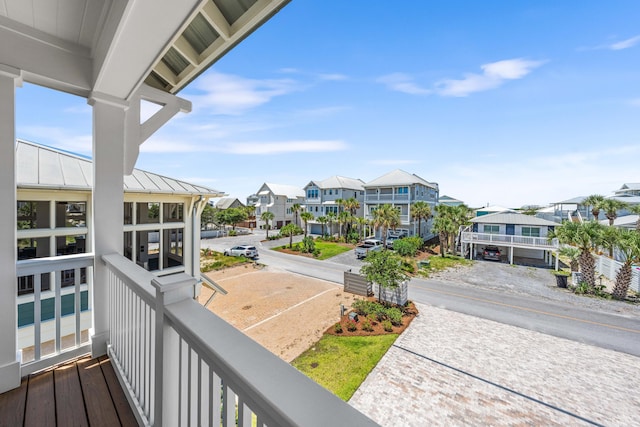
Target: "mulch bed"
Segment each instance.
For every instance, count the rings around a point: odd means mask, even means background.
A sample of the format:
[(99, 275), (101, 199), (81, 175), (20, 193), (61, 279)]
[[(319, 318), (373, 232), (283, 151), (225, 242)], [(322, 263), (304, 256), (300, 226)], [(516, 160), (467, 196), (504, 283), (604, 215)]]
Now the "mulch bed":
[(409, 325), (414, 318), (418, 315), (418, 311), (413, 302), (409, 301), (408, 306), (404, 309), (404, 313), (402, 319), (402, 325), (394, 326), (393, 327), (391, 332), (385, 331), (383, 327), (382, 322), (378, 322), (375, 318), (369, 320), (373, 330), (371, 331), (366, 331), (362, 330), (363, 321), (367, 319), (365, 316), (358, 316), (358, 322), (356, 322), (357, 327), (355, 331), (349, 331), (347, 327), (350, 320), (348, 314), (355, 310), (348, 310), (339, 322), (342, 326), (342, 333), (337, 333), (333, 325), (324, 332), (327, 334), (339, 336), (366, 336), (390, 334), (401, 334)]

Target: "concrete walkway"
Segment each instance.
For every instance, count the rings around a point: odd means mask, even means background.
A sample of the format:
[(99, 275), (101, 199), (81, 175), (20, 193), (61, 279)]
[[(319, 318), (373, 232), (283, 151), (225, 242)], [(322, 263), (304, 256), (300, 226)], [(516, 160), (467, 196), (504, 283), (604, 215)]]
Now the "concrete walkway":
[(640, 425), (640, 359), (633, 356), (425, 305), (419, 305), (420, 314), (383, 358), (350, 400), (351, 404), (383, 426), (423, 426), (428, 425), (457, 426), (571, 426), (592, 425), (625, 426)]

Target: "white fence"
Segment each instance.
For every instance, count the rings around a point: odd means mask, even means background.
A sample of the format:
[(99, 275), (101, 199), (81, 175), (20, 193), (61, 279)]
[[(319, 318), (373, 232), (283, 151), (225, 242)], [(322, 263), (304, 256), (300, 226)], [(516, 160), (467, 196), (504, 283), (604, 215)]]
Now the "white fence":
[(110, 343), (108, 347), (111, 360), (142, 425), (185, 426), (189, 425), (212, 426), (325, 426), (329, 425), (374, 426), (374, 422), (314, 382), (196, 302), (193, 297), (196, 280), (183, 273), (158, 278), (117, 254), (103, 256), (109, 270)]
[[(23, 281), (32, 283), (33, 293), (18, 297), (19, 310), (23, 310), (27, 304), (33, 303), (33, 322), (18, 329), (18, 348), (22, 353), (23, 364), (21, 370), (22, 376), (85, 353), (89, 351), (88, 338), (83, 339), (83, 332), (86, 337), (91, 326), (91, 305), (93, 254), (76, 254), (71, 255), (23, 260), (16, 262), (17, 276)], [(73, 295), (73, 312), (66, 316), (62, 315), (62, 296)], [(44, 300), (53, 300), (53, 317), (49, 320), (43, 320), (42, 306)], [(88, 305), (82, 313), (81, 292), (89, 292)], [(62, 288), (63, 276), (67, 279), (73, 278), (73, 287)], [(85, 267), (86, 283), (81, 283), (81, 271)], [(46, 291), (42, 290), (46, 282), (49, 282), (50, 290)]]
[[(618, 272), (622, 265), (622, 263), (605, 256), (600, 255), (595, 257), (596, 261), (596, 271), (611, 280), (615, 280)], [(640, 292), (640, 266), (634, 266), (632, 269), (632, 281), (630, 287), (630, 289), (636, 292)]]

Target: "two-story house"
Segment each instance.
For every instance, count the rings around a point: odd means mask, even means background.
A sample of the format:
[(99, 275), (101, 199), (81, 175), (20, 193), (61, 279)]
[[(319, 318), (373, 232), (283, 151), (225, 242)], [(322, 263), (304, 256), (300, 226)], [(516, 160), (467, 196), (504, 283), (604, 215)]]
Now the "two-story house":
[[(355, 211), (355, 216), (359, 217), (363, 216), (364, 210), (364, 181), (357, 179), (340, 176), (333, 176), (321, 181), (311, 181), (304, 187), (306, 211), (312, 213), (315, 218), (326, 216), (331, 213), (336, 216), (345, 208), (337, 202), (355, 199), (358, 203), (358, 207)], [(309, 223), (309, 231), (313, 234), (322, 234), (323, 225), (313, 221)]]
[(290, 223), (295, 222), (296, 214), (294, 210), (294, 205), (300, 205), (300, 210), (296, 213), (299, 215), (305, 200), (305, 192), (297, 186), (269, 183), (264, 183), (256, 193), (260, 200), (255, 205), (255, 213), (257, 220), (257, 225), (260, 229), (265, 227), (265, 221), (260, 217), (263, 213), (268, 211), (274, 215), (274, 219), (269, 221), (271, 228), (279, 229), (285, 225)]
[[(439, 197), (439, 188), (437, 183), (430, 182), (416, 175), (397, 169), (364, 184), (365, 194), (365, 217), (373, 220), (375, 209), (384, 204), (391, 204), (400, 212), (400, 224), (398, 228), (406, 235), (418, 235), (418, 222), (412, 216), (412, 205), (419, 201), (424, 201), (429, 205), (434, 213)], [(423, 239), (432, 238), (431, 225), (431, 220), (422, 223), (421, 232)]]

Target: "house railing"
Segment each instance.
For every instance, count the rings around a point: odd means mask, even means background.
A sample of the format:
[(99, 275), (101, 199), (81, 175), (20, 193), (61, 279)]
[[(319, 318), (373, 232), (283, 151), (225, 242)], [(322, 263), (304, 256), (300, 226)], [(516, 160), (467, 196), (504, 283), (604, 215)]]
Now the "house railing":
[[(32, 291), (25, 295), (18, 296), (18, 349), (21, 353), (22, 362), (21, 373), (26, 375), (88, 352), (90, 348), (88, 332), (91, 327), (91, 299), (94, 255), (90, 254), (76, 254), (70, 255), (22, 260), (16, 262), (18, 283), (29, 283)], [(83, 276), (82, 269), (86, 269)]]
[(315, 426), (338, 425), (368, 426), (377, 424), (308, 378), (205, 308), (193, 299), (196, 280), (183, 273), (159, 278), (116, 253), (102, 257), (109, 269), (110, 329), (109, 355), (131, 403), (136, 408), (139, 424), (180, 426), (193, 425), (224, 426)]
[(409, 194), (366, 194), (365, 197), (365, 202), (380, 201), (387, 201), (391, 202), (396, 201), (403, 201), (405, 202), (409, 200)]
[(485, 243), (512, 246), (551, 249), (559, 249), (559, 244), (556, 238), (550, 241), (544, 237), (534, 237), (483, 233), (462, 231), (462, 243)]

